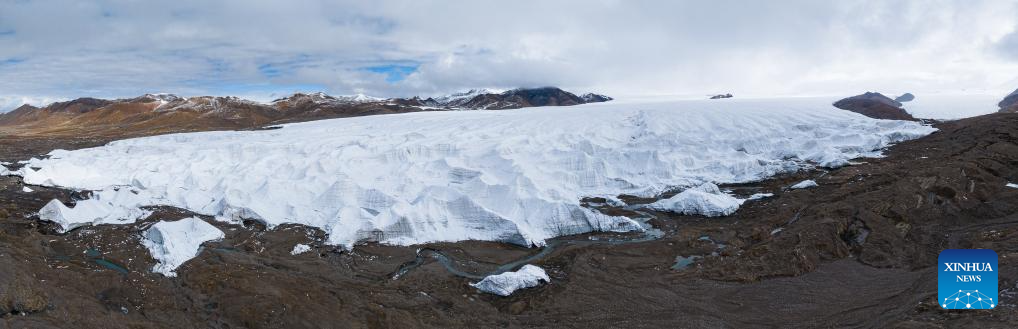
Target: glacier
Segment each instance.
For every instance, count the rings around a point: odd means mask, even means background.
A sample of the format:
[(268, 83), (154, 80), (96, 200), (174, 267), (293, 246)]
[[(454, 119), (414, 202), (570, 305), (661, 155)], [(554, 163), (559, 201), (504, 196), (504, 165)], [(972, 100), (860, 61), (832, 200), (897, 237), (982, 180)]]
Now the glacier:
[(833, 108), (831, 98), (733, 99), (724, 102), (651, 98), (561, 107), (526, 108), (517, 110), (428, 112), (335, 119), (284, 125), (274, 130), (198, 132), (121, 140), (96, 148), (51, 151), (48, 157), (29, 159), (24, 167), (9, 173), (22, 176), (26, 184), (94, 191), (93, 198), (68, 207), (53, 200), (39, 216), (59, 224), (66, 230), (81, 225), (131, 223), (148, 215), (145, 206), (174, 206), (227, 221), (258, 220), (271, 227), (289, 222), (321, 228), (328, 236), (326, 243), (350, 248), (362, 240), (402, 245), (441, 241), (482, 240), (541, 246), (552, 237), (596, 231), (641, 231), (640, 224), (626, 217), (611, 216), (580, 206), (583, 197), (652, 196), (676, 188), (760, 180), (776, 174), (797, 170), (806, 164), (835, 167), (848, 164), (848, 159), (878, 156), (886, 145), (931, 134), (935, 129), (915, 122), (878, 120)]

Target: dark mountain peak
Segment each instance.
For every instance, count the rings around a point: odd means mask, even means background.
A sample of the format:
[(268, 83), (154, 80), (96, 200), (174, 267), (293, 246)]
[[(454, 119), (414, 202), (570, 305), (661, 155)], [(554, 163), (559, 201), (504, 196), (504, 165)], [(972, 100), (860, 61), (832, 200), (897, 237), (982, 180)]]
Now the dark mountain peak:
[(838, 101), (833, 104), (837, 108), (854, 112), (873, 118), (879, 119), (898, 120), (906, 120), (915, 121), (916, 119), (901, 107), (901, 103), (877, 92), (866, 92), (866, 93), (846, 98)]
[(1018, 113), (1018, 90), (1015, 90), (998, 103), (999, 108), (1000, 108), (999, 112)]
[(88, 97), (84, 97), (69, 101), (52, 103), (44, 108), (46, 111), (64, 113), (86, 113), (91, 111), (114, 103), (113, 101)]
[(16, 112), (21, 112), (38, 110), (39, 108), (35, 106), (28, 104), (24, 104), (20, 106), (11, 111), (11, 113)]
[(584, 100), (585, 104), (586, 103), (605, 102), (613, 100), (613, 98), (605, 95), (593, 93), (585, 93), (579, 97)]

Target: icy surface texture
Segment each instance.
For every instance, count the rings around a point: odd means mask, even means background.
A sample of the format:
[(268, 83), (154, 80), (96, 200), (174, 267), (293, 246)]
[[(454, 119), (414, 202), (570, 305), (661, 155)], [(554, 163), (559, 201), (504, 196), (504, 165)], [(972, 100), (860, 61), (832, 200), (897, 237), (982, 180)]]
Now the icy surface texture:
[(879, 150), (889, 144), (926, 135), (936, 130), (914, 122), (871, 119), (831, 107), (831, 99), (812, 99), (734, 99), (724, 102), (669, 100), (618, 101), (557, 108), (532, 108), (504, 111), (430, 112), (337, 119), (285, 125), (274, 130), (186, 133), (117, 141), (101, 147), (71, 151), (55, 150), (48, 159), (33, 159), (17, 172), (27, 183), (98, 191), (95, 200), (80, 201), (73, 209), (53, 203), (43, 210), (45, 218), (68, 228), (83, 224), (131, 222), (146, 215), (138, 206), (169, 205), (228, 220), (242, 218), (264, 221), (270, 227), (285, 223), (296, 223), (322, 228), (328, 235), (328, 244), (350, 246), (362, 240), (404, 245), (436, 241), (487, 240), (539, 246), (552, 237), (596, 231), (637, 231), (641, 227), (629, 218), (608, 216), (580, 206), (582, 197), (613, 197), (622, 193), (649, 197), (676, 187), (753, 181), (797, 169), (805, 162), (828, 166), (846, 165), (849, 158), (880, 155)]
[(652, 209), (672, 212), (689, 215), (701, 215), (709, 217), (727, 216), (735, 212), (741, 205), (744, 201), (727, 194), (721, 192), (715, 184), (710, 183), (706, 183), (699, 186), (687, 189), (670, 198), (658, 201), (647, 206)]
[(161, 221), (155, 224), (143, 233), (142, 244), (149, 250), (152, 257), (158, 261), (152, 271), (171, 277), (176, 276), (176, 269), (185, 262), (197, 256), (201, 244), (205, 242), (224, 238), (224, 233), (215, 227), (198, 218), (193, 217), (174, 221)]

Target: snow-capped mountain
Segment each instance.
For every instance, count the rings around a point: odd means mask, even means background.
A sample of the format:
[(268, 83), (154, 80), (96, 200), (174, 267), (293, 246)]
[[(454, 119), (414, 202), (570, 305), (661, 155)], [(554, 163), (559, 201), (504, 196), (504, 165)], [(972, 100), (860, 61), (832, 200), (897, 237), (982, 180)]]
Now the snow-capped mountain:
[(387, 99), (376, 97), (370, 96), (363, 94), (357, 94), (353, 95), (346, 95), (336, 96), (335, 98), (343, 102), (360, 103), (379, 102), (384, 101)]
[(505, 90), (497, 89), (482, 88), (480, 89), (472, 89), (465, 92), (455, 93), (443, 96), (433, 98), (434, 101), (441, 106), (458, 107), (476, 97), (484, 95), (496, 95), (505, 92)]
[(176, 95), (167, 93), (151, 93), (130, 99), (122, 100), (119, 101), (132, 102), (138, 102), (142, 103), (151, 102), (158, 102), (162, 104), (165, 104), (178, 101), (182, 99), (182, 98)]
[(493, 110), (546, 106), (564, 106), (575, 105), (593, 102), (602, 102), (611, 100), (610, 97), (594, 94), (585, 94), (587, 99), (555, 87), (542, 87), (540, 88), (519, 88), (510, 90), (476, 89), (465, 92), (434, 98), (437, 106), (454, 109), (470, 109)]
[(260, 107), (269, 107), (260, 103), (231, 96), (197, 96), (199, 97), (179, 98), (166, 103), (156, 108), (156, 111), (182, 111), (180, 110), (203, 112), (225, 112), (236, 111), (243, 108)]

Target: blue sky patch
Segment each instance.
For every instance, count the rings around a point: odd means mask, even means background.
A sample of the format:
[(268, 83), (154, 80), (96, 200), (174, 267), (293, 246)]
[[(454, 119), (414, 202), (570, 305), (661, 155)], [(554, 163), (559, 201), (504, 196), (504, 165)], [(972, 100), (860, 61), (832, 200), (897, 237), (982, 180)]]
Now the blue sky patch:
[(26, 61), (26, 59), (22, 58), (10, 58), (6, 59), (0, 60), (0, 66), (6, 66), (15, 65)]
[(398, 82), (404, 80), (409, 75), (417, 71), (420, 64), (415, 63), (411, 64), (391, 64), (372, 66), (362, 68), (363, 70), (378, 74), (386, 75), (385, 81), (392, 83)]

